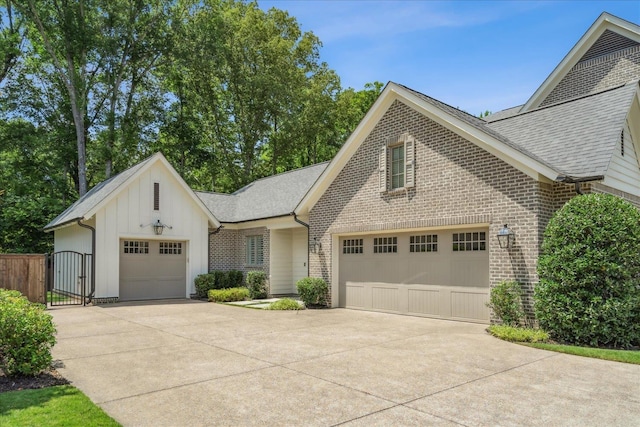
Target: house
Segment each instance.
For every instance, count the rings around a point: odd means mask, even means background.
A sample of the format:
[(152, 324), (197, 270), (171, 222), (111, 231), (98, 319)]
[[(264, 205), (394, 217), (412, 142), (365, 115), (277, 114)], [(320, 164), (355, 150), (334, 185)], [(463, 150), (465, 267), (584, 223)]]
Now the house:
[[(537, 281), (536, 264), (544, 230), (552, 214), (577, 193), (597, 192), (614, 194), (640, 206), (640, 94), (640, 26), (603, 13), (525, 104), (480, 119), (404, 86), (390, 82), (334, 159), (330, 162), (258, 180), (231, 195), (192, 192), (159, 154), (94, 189), (46, 227), (55, 231), (56, 251), (88, 244), (87, 231), (79, 227), (78, 219), (96, 228), (96, 274), (96, 298), (136, 299), (165, 297), (152, 287), (161, 277), (144, 276), (146, 285), (132, 293), (128, 288), (143, 276), (134, 262), (142, 256), (125, 252), (132, 247), (157, 252), (181, 242), (186, 253), (186, 276), (176, 279), (184, 297), (193, 292), (193, 275), (212, 269), (262, 269), (269, 275), (271, 294), (293, 294), (295, 280), (307, 275), (324, 278), (330, 284), (330, 306), (488, 323), (491, 317), (486, 304), (490, 288), (504, 280), (518, 280), (530, 296)], [(161, 200), (177, 198), (184, 201), (156, 211), (152, 196), (159, 181)], [(151, 229), (138, 226), (159, 221), (174, 226), (159, 237)], [(509, 237), (509, 247), (501, 247), (498, 235)]]

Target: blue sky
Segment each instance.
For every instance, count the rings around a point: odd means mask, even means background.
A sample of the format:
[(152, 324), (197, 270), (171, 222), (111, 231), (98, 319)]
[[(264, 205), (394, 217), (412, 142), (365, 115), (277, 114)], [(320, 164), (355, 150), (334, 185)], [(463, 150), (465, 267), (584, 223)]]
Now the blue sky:
[(286, 10), (297, 19), (304, 31), (313, 31), (322, 41), (321, 59), (340, 75), (343, 87), (363, 88), (365, 83), (375, 81), (400, 83), (473, 114), (488, 110), (496, 112), (525, 102), (603, 11), (640, 25), (640, 0), (616, 1), (431, 1), (301, 0), (258, 0), (260, 7), (266, 9), (273, 7)]

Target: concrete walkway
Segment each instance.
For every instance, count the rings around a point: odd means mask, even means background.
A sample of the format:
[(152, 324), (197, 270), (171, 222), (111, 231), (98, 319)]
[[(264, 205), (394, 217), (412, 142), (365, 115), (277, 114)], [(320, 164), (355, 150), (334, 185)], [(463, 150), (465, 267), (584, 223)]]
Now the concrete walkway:
[(543, 351), (498, 341), (485, 333), (483, 325), (339, 309), (284, 312), (258, 310), (194, 301), (169, 301), (135, 304), (125, 303), (93, 307), (52, 308), (58, 331), (58, 343), (54, 348), (54, 357), (64, 365), (59, 371), (124, 426), (284, 425), (355, 426), (444, 425), (526, 425), (627, 426), (640, 425), (640, 367)]

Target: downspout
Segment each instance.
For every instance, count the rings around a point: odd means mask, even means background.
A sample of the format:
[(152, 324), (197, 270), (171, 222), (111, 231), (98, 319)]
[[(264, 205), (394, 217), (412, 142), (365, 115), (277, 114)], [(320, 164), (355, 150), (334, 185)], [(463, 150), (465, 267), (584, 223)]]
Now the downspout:
[(290, 214), (294, 216), (294, 221), (302, 225), (307, 228), (308, 239), (307, 240), (307, 277), (311, 276), (310, 275), (310, 271), (309, 252), (309, 224), (306, 223), (298, 219), (296, 214), (297, 213), (293, 212)]
[(555, 180), (558, 182), (570, 184), (573, 183), (575, 187), (576, 194), (580, 195), (584, 194), (581, 188), (581, 183), (585, 182), (598, 181), (602, 181), (605, 177), (600, 175), (601, 176), (596, 176), (580, 178), (575, 178), (568, 176), (560, 176)]
[(92, 236), (92, 248), (91, 271), (91, 289), (90, 293), (87, 297), (90, 304), (95, 293), (95, 273), (96, 251), (96, 232), (95, 228), (86, 224), (82, 223), (82, 219), (78, 219), (77, 223), (80, 227), (85, 228), (91, 230)]
[(207, 255), (208, 253), (207, 260), (208, 268), (208, 272), (211, 272), (210, 266), (211, 254), (211, 242), (210, 240), (211, 236), (216, 234), (220, 232), (224, 225), (220, 225), (216, 230), (209, 232), (208, 233), (208, 243), (207, 247), (208, 250)]

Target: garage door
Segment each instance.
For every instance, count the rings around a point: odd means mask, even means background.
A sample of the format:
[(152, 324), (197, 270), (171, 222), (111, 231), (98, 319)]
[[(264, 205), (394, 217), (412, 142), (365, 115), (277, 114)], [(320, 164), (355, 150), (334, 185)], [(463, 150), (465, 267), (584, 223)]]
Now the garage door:
[(162, 299), (171, 298), (186, 298), (186, 242), (164, 241), (120, 240), (120, 274), (119, 299), (123, 301), (132, 300)]
[(340, 239), (339, 271), (340, 305), (349, 308), (489, 323), (489, 310), (486, 306), (489, 293), (488, 229), (459, 230), (400, 233), (388, 233), (380, 235), (344, 237)]

